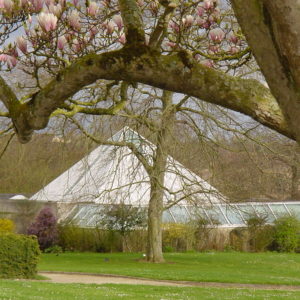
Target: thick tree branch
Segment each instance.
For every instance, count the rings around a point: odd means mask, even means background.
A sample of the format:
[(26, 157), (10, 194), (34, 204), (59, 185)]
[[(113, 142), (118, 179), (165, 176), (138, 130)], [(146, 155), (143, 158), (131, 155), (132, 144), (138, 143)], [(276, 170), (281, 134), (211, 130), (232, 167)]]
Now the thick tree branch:
[(137, 0), (119, 0), (119, 5), (121, 12), (122, 18), (124, 23), (126, 39), (128, 43), (132, 44), (133, 43), (144, 43), (145, 41), (144, 25), (143, 22), (141, 12), (137, 4)]
[(300, 6), (299, 1), (289, 0), (284, 1), (280, 0), (251, 0), (247, 1), (247, 9), (245, 9), (245, 0), (231, 0), (239, 23), (246, 36), (247, 40), (262, 71), (274, 96), (277, 100), (284, 114), (293, 136), (300, 142), (300, 61), (300, 23), (299, 14)]
[(126, 47), (120, 50), (98, 55), (92, 54), (80, 59), (62, 72), (43, 89), (34, 96), (23, 108), (24, 113), (19, 115), (17, 119), (17, 129), (20, 140), (24, 142), (29, 140), (28, 132), (46, 127), (51, 114), (69, 98), (86, 86), (99, 79), (116, 80), (125, 80), (131, 82), (139, 82), (160, 88), (189, 95), (245, 114), (250, 116), (259, 122), (293, 139), (294, 135), (288, 127), (277, 103), (267, 88), (255, 80), (236, 78), (199, 64), (184, 52), (166, 56), (152, 50), (146, 46), (140, 46), (136, 49)]

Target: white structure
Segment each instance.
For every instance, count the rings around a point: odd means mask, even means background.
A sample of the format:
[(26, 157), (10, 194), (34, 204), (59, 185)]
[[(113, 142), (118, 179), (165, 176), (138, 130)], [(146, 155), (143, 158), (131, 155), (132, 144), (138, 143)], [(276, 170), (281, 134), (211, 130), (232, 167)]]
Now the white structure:
[[(86, 202), (99, 203), (121, 203), (145, 206), (147, 205), (150, 197), (150, 188), (149, 177), (145, 169), (137, 158), (128, 147), (124, 147), (108, 145), (101, 145), (54, 180), (30, 198), (30, 200), (55, 201), (62, 203)], [(213, 187), (194, 173), (169, 156), (167, 162), (167, 168), (165, 176), (165, 187), (164, 202), (167, 204), (180, 201), (180, 204), (190, 204), (191, 202), (199, 204), (214, 204), (223, 202), (225, 198)], [(110, 141), (124, 141), (133, 143), (147, 159), (150, 164), (156, 147), (137, 133), (128, 127), (126, 127), (111, 137)]]

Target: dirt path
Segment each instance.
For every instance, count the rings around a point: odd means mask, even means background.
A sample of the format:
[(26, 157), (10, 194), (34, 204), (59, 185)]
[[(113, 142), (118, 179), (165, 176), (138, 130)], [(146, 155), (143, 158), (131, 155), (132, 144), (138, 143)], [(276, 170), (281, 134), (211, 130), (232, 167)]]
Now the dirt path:
[(178, 281), (166, 280), (159, 280), (124, 276), (105, 274), (82, 273), (72, 272), (48, 272), (44, 271), (39, 273), (39, 274), (48, 278), (50, 282), (57, 283), (74, 283), (97, 284), (106, 284), (110, 283), (117, 284), (149, 285), (170, 286), (187, 286), (210, 287), (222, 288), (247, 289), (272, 290), (300, 291), (300, 286), (283, 285), (261, 284), (249, 284), (229, 283), (207, 282)]

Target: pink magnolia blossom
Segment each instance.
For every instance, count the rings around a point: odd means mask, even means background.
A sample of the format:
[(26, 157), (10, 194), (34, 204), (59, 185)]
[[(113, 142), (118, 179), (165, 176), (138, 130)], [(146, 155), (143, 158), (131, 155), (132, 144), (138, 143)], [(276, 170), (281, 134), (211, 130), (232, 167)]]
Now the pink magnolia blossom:
[(0, 0), (0, 9), (4, 9), (4, 11), (10, 13), (12, 11), (14, 3), (10, 0)]
[(10, 69), (11, 68), (15, 67), (17, 63), (17, 61), (16, 57), (10, 55), (4, 54), (0, 54), (0, 62), (8, 63), (7, 64)]
[(19, 3), (20, 6), (23, 7), (27, 7), (28, 5), (28, 1), (26, 0), (20, 0)]
[(144, 1), (142, 0), (138, 0), (137, 3), (141, 8), (144, 4)]
[(209, 33), (209, 38), (214, 42), (220, 42), (224, 39), (225, 35), (224, 31), (223, 30), (219, 28), (216, 28), (212, 30)]
[(180, 31), (180, 27), (179, 26), (175, 21), (171, 20), (169, 23), (169, 27), (174, 31), (178, 33)]
[(116, 24), (119, 30), (121, 30), (123, 27), (123, 21), (121, 16), (119, 15), (115, 15), (113, 18), (114, 23)]
[(126, 42), (126, 37), (124, 33), (120, 36), (119, 41), (121, 44), (125, 44)]
[(198, 16), (201, 16), (199, 17), (203, 16), (203, 15), (205, 11), (203, 7), (202, 6), (198, 6), (197, 8), (197, 12)]
[(176, 43), (169, 41), (167, 43), (166, 41), (166, 46), (170, 47), (171, 48), (175, 48), (176, 47)]
[(187, 15), (186, 17), (182, 19), (183, 26), (188, 27), (192, 26), (194, 21), (194, 17), (190, 15)]
[(55, 5), (51, 4), (48, 9), (50, 10), (48, 11), (58, 17), (60, 17), (60, 16), (62, 13), (62, 8), (61, 4), (59, 4)]
[(112, 34), (114, 30), (114, 22), (110, 21), (108, 22), (103, 26), (106, 28), (107, 34)]
[(75, 52), (79, 52), (82, 48), (82, 44), (76, 39), (74, 39), (72, 44), (72, 48)]
[(79, 2), (79, 0), (74, 0), (72, 1), (74, 6), (77, 7), (77, 6)]
[(74, 10), (73, 10), (69, 16), (68, 15), (68, 20), (71, 27), (75, 30), (80, 30), (81, 26), (80, 22), (80, 18), (78, 12)]
[(44, 3), (44, 1), (42, 0), (32, 0), (30, 1), (32, 6), (32, 11), (36, 12), (40, 12), (42, 10)]
[(204, 0), (203, 5), (204, 9), (207, 10), (208, 10), (214, 7), (214, 1), (212, 0)]
[(205, 66), (210, 68), (213, 67), (213, 62), (210, 60), (204, 60), (200, 62), (201, 64)]
[(54, 5), (54, 0), (45, 0), (45, 4), (49, 7), (50, 5)]
[(233, 43), (236, 44), (239, 40), (237, 36), (236, 36), (234, 32), (230, 32), (228, 36), (228, 40)]
[(22, 36), (18, 36), (16, 39), (16, 44), (17, 46), (20, 50), (22, 52), (25, 54), (27, 53), (27, 42)]
[(57, 43), (57, 47), (59, 50), (63, 50), (66, 44), (67, 44), (67, 40), (64, 35), (59, 37), (58, 38)]
[(90, 2), (88, 7), (87, 9), (87, 13), (92, 16), (95, 16), (97, 13), (99, 8), (97, 3), (92, 1), (93, 2)]
[(42, 12), (38, 15), (37, 19), (40, 26), (44, 31), (48, 32), (52, 30), (55, 30), (57, 25), (57, 17), (51, 13), (46, 13)]
[(232, 48), (231, 46), (229, 50), (230, 54), (235, 54), (239, 52), (240, 50), (238, 47), (234, 46), (232, 46)]

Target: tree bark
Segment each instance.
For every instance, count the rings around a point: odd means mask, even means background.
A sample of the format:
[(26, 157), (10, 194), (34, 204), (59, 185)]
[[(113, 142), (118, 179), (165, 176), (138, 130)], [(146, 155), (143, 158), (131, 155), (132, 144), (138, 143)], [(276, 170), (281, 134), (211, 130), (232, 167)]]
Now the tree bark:
[(174, 122), (175, 112), (175, 108), (172, 104), (172, 99), (173, 93), (164, 90), (162, 99), (163, 101), (163, 109), (161, 121), (161, 129), (157, 132), (156, 151), (153, 161), (152, 169), (149, 175), (150, 177), (150, 184), (151, 188), (149, 205), (148, 210), (148, 235), (147, 256), (147, 260), (155, 263), (159, 263), (164, 261), (162, 250), (162, 219), (163, 207), (164, 185), (164, 179), (167, 165), (168, 149), (170, 142)]
[(248, 0), (246, 5), (245, 0), (231, 0), (236, 16), (250, 46), (273, 95), (276, 99), (284, 114), (286, 121), (299, 144), (300, 140), (300, 54), (300, 16), (299, 18), (300, 5), (299, 1), (291, 0)]

